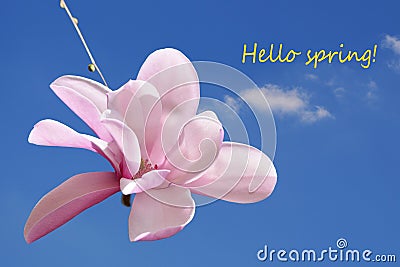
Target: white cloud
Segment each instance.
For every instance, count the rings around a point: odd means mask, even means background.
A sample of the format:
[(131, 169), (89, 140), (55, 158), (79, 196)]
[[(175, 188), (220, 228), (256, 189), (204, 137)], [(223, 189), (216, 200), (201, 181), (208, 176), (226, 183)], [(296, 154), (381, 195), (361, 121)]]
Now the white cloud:
[(376, 90), (374, 89), (378, 89), (377, 83), (374, 81), (370, 81), (367, 85), (368, 88)]
[(395, 54), (400, 55), (400, 39), (394, 36), (386, 35), (385, 38), (382, 43), (384, 47), (391, 49)]
[[(282, 90), (278, 85), (268, 84), (261, 88), (260, 88), (262, 93), (264, 94), (267, 99), (272, 110), (277, 113), (287, 114), (288, 113), (295, 113), (296, 111), (305, 109), (308, 101), (307, 96), (301, 93), (296, 89), (294, 89), (287, 91)], [(262, 108), (265, 104), (265, 101), (259, 97), (257, 89), (253, 89), (244, 91), (241, 95), (248, 102), (256, 107)]]
[(368, 101), (373, 101), (377, 99), (377, 97), (376, 93), (372, 91), (368, 91), (366, 94), (366, 97)]
[(305, 78), (308, 80), (312, 80), (313, 81), (318, 80), (319, 77), (317, 75), (313, 74), (305, 74)]
[(240, 103), (238, 101), (238, 100), (233, 97), (226, 95), (225, 94), (224, 101), (225, 103), (232, 108), (235, 112), (239, 112), (241, 104), (240, 106)]
[(331, 79), (325, 83), (326, 85), (330, 87), (334, 87), (337, 83), (337, 81), (333, 78)]
[(400, 72), (400, 60), (391, 60), (391, 61), (387, 63), (387, 66), (391, 69), (397, 72)]
[(330, 112), (323, 107), (319, 106), (315, 106), (316, 110), (312, 111), (306, 110), (302, 112), (301, 119), (306, 122), (311, 123), (312, 123), (324, 118), (333, 118), (333, 117)]
[[(279, 116), (291, 116), (296, 117), (303, 122), (312, 123), (325, 118), (333, 118), (330, 112), (322, 106), (315, 106), (310, 104), (310, 96), (304, 92), (302, 92), (300, 88), (296, 88), (288, 90), (282, 88), (277, 85), (271, 84), (267, 84), (260, 89), (266, 98), (273, 112)], [(252, 106), (252, 107), (260, 109), (265, 109), (265, 100), (260, 97), (258, 89), (249, 89), (244, 91), (240, 94), (242, 98)], [(228, 105), (232, 105), (232, 99), (225, 97), (225, 101)], [(235, 100), (233, 107), (239, 103)]]
[[(383, 41), (382, 42), (382, 46), (391, 50), (398, 56), (400, 56), (400, 39), (394, 36), (389, 35), (385, 35), (385, 37)], [(397, 56), (397, 58), (390, 60), (387, 64), (387, 66), (391, 69), (395, 71), (400, 72), (400, 60)]]
[(371, 103), (378, 99), (377, 90), (378, 92), (378, 86), (376, 82), (374, 81), (370, 81), (367, 85), (368, 90), (365, 97), (366, 97), (367, 101)]
[(337, 87), (339, 88), (335, 88), (333, 92), (334, 92), (334, 93), (337, 98), (341, 98), (344, 97), (345, 92), (346, 92), (344, 88), (342, 87)]

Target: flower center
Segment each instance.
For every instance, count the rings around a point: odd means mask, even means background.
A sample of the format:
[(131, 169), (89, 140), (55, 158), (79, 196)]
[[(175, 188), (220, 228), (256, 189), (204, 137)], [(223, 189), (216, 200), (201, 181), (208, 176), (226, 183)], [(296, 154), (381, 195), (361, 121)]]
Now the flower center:
[(148, 159), (143, 160), (142, 158), (141, 160), (140, 167), (138, 172), (134, 175), (133, 179), (141, 178), (144, 174), (153, 170), (157, 170), (158, 169), (158, 165), (156, 163), (153, 167), (152, 165), (149, 161)]
[[(156, 163), (153, 167), (152, 165), (149, 161), (148, 159), (143, 160), (142, 158), (139, 169), (139, 170), (134, 176), (132, 179), (136, 179), (140, 178), (145, 174), (153, 170), (157, 170), (158, 169), (158, 165)], [(125, 206), (130, 207), (131, 205), (131, 195), (123, 195), (122, 193), (121, 200), (122, 204)]]

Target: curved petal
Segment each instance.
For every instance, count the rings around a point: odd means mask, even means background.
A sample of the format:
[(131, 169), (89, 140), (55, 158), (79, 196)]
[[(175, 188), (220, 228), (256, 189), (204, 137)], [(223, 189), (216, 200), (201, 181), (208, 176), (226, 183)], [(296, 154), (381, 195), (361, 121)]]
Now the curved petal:
[(249, 203), (261, 201), (271, 194), (275, 186), (277, 179), (277, 175), (276, 170), (271, 160), (263, 153), (257, 149), (244, 144), (224, 142), (214, 163), (196, 180), (187, 186), (194, 193), (200, 194), (223, 200), (240, 203)]
[(111, 172), (94, 172), (75, 175), (47, 194), (38, 202), (32, 211), (26, 223), (24, 230), (24, 235), (27, 243), (31, 243), (49, 233), (67, 222), (88, 208), (100, 202), (119, 191), (119, 184), (116, 175)]
[(108, 160), (118, 172), (118, 152), (113, 152), (109, 143), (95, 137), (79, 133), (67, 126), (57, 121), (46, 119), (37, 123), (29, 134), (28, 141), (33, 144), (47, 146), (51, 146), (70, 147), (87, 149), (98, 153)]
[[(149, 55), (143, 64), (136, 79), (150, 82), (158, 91), (161, 98), (162, 106), (161, 126), (168, 116), (173, 116), (175, 124), (172, 128), (180, 128), (185, 122), (196, 114), (200, 96), (199, 84), (197, 74), (192, 64), (188, 58), (178, 50), (170, 48), (164, 48), (156, 51)], [(176, 110), (173, 114), (171, 113), (175, 108)]]
[(108, 95), (108, 109), (111, 109), (111, 114), (118, 113), (120, 118), (127, 126), (133, 130), (137, 137), (140, 145), (142, 158), (151, 160), (150, 154), (157, 139), (160, 135), (160, 130), (161, 126), (160, 121), (162, 107), (157, 90), (148, 82), (136, 80), (130, 80), (118, 90), (110, 92)]
[(96, 152), (98, 152), (96, 148), (93, 144), (95, 143), (100, 147), (105, 147), (108, 143), (98, 138), (93, 137), (93, 139), (89, 140), (86, 135), (79, 133), (67, 126), (57, 121), (49, 119), (45, 119), (35, 124), (34, 127), (30, 133), (28, 138), (28, 142), (38, 145), (49, 146), (56, 146), (67, 147), (82, 148), (90, 150)]
[(100, 122), (101, 115), (107, 108), (107, 93), (111, 91), (106, 87), (99, 83), (89, 79), (77, 76), (62, 76), (54, 81), (50, 86), (56, 95), (74, 112), (102, 139), (106, 141), (113, 141), (110, 135)]
[(133, 179), (120, 178), (120, 188), (122, 192), (124, 195), (128, 195), (136, 193), (140, 193), (147, 190), (155, 188), (161, 185), (165, 182), (165, 178), (167, 177), (170, 172), (169, 170), (154, 170), (144, 174), (141, 178)]
[(116, 119), (104, 118), (101, 122), (111, 135), (121, 151), (122, 151), (127, 167), (122, 170), (123, 176), (128, 177), (132, 177), (138, 172), (140, 165), (141, 160), (140, 149), (137, 137), (133, 131), (121, 121)]
[[(214, 112), (206, 111), (194, 117), (185, 125), (180, 133), (179, 138), (173, 138), (169, 136), (163, 136), (163, 140), (164, 150), (169, 151), (166, 155), (166, 162), (160, 167), (163, 168), (170, 169), (171, 173), (168, 177), (169, 180), (177, 184), (183, 184), (191, 182), (197, 176), (211, 165), (217, 156), (223, 140), (224, 134), (222, 126)], [(169, 142), (173, 140), (178, 140), (173, 147), (169, 147)]]
[(131, 241), (148, 240), (157, 240), (169, 237), (175, 234), (184, 228), (193, 218), (195, 211), (195, 204), (188, 189), (171, 186), (164, 189), (155, 189), (140, 193), (135, 195), (129, 218), (129, 236)]

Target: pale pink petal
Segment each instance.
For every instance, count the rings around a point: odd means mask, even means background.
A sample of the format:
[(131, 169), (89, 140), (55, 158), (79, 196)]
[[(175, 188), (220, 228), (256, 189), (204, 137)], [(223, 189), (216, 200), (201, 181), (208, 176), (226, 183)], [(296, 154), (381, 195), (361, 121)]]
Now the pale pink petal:
[(111, 91), (106, 87), (99, 83), (89, 79), (77, 76), (62, 76), (54, 81), (50, 86), (57, 96), (73, 111), (102, 139), (106, 141), (112, 141), (112, 138), (105, 128), (101, 125), (100, 120), (101, 115), (107, 108), (107, 93)]
[[(164, 48), (156, 51), (149, 55), (143, 64), (136, 79), (150, 82), (158, 91), (161, 98), (162, 108), (161, 125), (163, 125), (167, 117), (172, 116), (174, 124), (165, 130), (169, 131), (172, 129), (179, 129), (185, 122), (196, 114), (199, 102), (200, 92), (198, 79), (196, 71), (188, 58), (178, 50), (170, 48)], [(175, 109), (175, 112), (171, 112)]]
[(46, 119), (37, 123), (29, 134), (28, 141), (33, 144), (47, 146), (51, 146), (70, 147), (87, 149), (98, 153), (107, 159), (118, 172), (119, 169), (118, 165), (119, 155), (119, 151), (112, 151), (112, 145), (102, 140), (95, 137), (79, 133), (67, 126), (57, 121)]
[(261, 201), (270, 195), (274, 189), (277, 179), (277, 174), (274, 166), (271, 160), (263, 153), (257, 149), (244, 144), (224, 142), (214, 163), (196, 180), (192, 183), (186, 186), (194, 193), (200, 194), (223, 200), (240, 203), (249, 203)]
[(54, 146), (67, 147), (82, 148), (97, 152), (96, 148), (92, 145), (95, 143), (100, 147), (105, 147), (108, 143), (98, 138), (93, 137), (93, 139), (89, 140), (86, 135), (78, 133), (69, 127), (57, 121), (49, 119), (45, 119), (37, 123), (29, 134), (28, 141), (33, 144), (47, 146)]
[(161, 103), (159, 100), (159, 95), (156, 89), (150, 83), (137, 80), (130, 80), (118, 90), (110, 92), (108, 95), (108, 109), (110, 109), (112, 114), (117, 113), (119, 117), (127, 126), (133, 130), (137, 137), (140, 145), (142, 158), (147, 159), (151, 159), (150, 152), (152, 151), (153, 147), (160, 135), (161, 130), (160, 129), (161, 125), (160, 121), (161, 115)]
[(136, 193), (140, 193), (147, 190), (155, 188), (159, 186), (165, 182), (165, 178), (167, 177), (170, 172), (169, 170), (152, 170), (152, 171), (145, 173), (141, 178), (133, 179), (120, 178), (120, 188), (123, 194), (127, 195)]
[(135, 195), (129, 218), (129, 236), (131, 241), (148, 240), (156, 240), (166, 238), (175, 234), (184, 228), (193, 218), (195, 211), (195, 205), (189, 190), (171, 185), (171, 186), (164, 189), (154, 189), (141, 193)]
[(171, 169), (171, 173), (168, 177), (169, 180), (177, 184), (184, 184), (192, 181), (197, 176), (211, 165), (215, 159), (222, 144), (224, 133), (222, 126), (214, 113), (210, 111), (207, 111), (193, 117), (183, 128), (179, 137), (174, 140), (180, 140), (172, 147), (167, 147), (168, 141), (169, 140), (163, 141), (164, 149), (168, 151), (167, 155), (167, 159), (161, 168)]
[(122, 151), (127, 167), (122, 171), (123, 177), (132, 177), (136, 174), (139, 169), (141, 160), (140, 149), (137, 137), (133, 131), (121, 121), (116, 119), (104, 118), (101, 122), (111, 135), (121, 151)]
[(119, 191), (119, 183), (115, 174), (111, 172), (96, 172), (92, 173), (87, 173), (76, 175), (66, 181), (43, 197), (36, 205), (32, 211), (26, 223), (24, 230), (25, 239), (29, 244), (42, 237), (64, 224), (83, 211), (92, 206), (100, 202)]

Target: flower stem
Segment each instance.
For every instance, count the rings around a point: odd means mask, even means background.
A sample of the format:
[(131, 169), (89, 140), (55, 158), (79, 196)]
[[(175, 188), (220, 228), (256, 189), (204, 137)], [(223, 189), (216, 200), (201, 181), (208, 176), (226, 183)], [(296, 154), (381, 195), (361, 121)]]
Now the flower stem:
[(122, 204), (128, 207), (132, 206), (131, 205), (130, 198), (131, 200), (131, 195), (126, 195), (122, 194), (121, 199)]
[(89, 57), (91, 62), (91, 65), (92, 63), (99, 74), (104, 84), (104, 85), (108, 87), (108, 85), (104, 77), (101, 72), (100, 68), (99, 67), (96, 63), (93, 56), (92, 55), (84, 38), (78, 26), (78, 20), (74, 17), (72, 15), (65, 1), (66, 0), (60, 0), (60, 7), (64, 9), (70, 19), (76, 30)]

